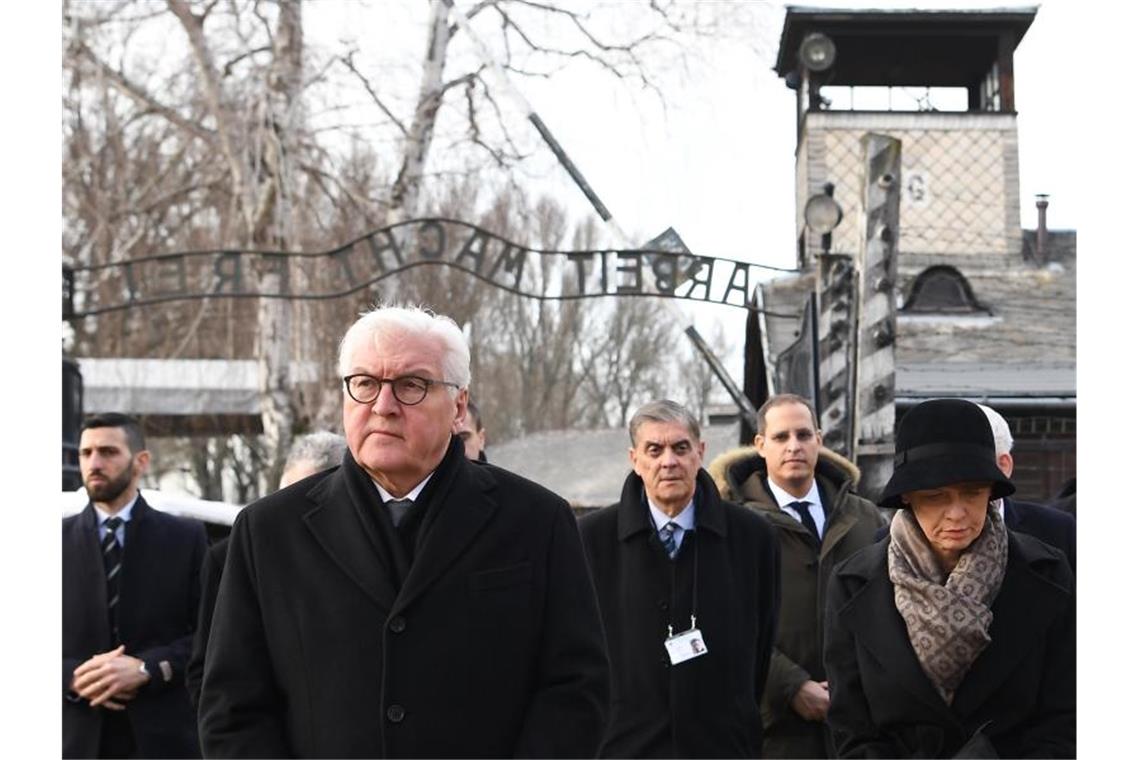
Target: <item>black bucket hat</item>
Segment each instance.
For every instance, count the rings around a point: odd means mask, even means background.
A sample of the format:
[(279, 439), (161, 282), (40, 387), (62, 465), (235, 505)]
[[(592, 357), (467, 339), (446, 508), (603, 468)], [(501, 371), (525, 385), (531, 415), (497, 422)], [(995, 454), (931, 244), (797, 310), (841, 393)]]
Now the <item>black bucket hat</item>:
[(901, 494), (912, 491), (935, 488), (961, 482), (992, 482), (991, 498), (995, 499), (1013, 494), (1015, 487), (996, 466), (995, 447), (992, 430), (986, 414), (974, 403), (959, 399), (936, 399), (921, 403), (903, 417), (899, 430), (894, 463), (894, 471), (879, 500), (880, 507), (902, 509)]

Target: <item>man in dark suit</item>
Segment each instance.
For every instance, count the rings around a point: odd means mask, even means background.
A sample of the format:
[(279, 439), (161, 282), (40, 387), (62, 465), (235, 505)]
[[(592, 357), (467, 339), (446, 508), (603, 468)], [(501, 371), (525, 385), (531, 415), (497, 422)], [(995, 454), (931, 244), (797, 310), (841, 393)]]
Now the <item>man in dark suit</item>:
[[(1076, 570), (1076, 531), (1074, 516), (1055, 508), (1031, 502), (1005, 498), (996, 500), (997, 507), (1008, 529), (1031, 535), (1060, 550), (1064, 553), (1075, 576)], [(1013, 441), (1008, 423), (1000, 414), (986, 405), (978, 404), (989, 420), (995, 441), (996, 462), (999, 469), (1009, 479), (1012, 475), (1014, 464), (1012, 455)]]
[(79, 445), (79, 467), (90, 501), (81, 513), (63, 520), (63, 757), (199, 757), (195, 720), (182, 682), (195, 626), (199, 594), (198, 573), (207, 543), (202, 525), (152, 510), (139, 493), (138, 484), (150, 461), (138, 422), (122, 414), (103, 414), (85, 421)]
[(855, 464), (824, 447), (815, 411), (807, 399), (793, 394), (777, 394), (769, 397), (757, 412), (757, 434), (752, 448), (726, 452), (715, 460), (709, 470), (723, 480), (722, 493), (764, 516), (776, 533), (781, 549), (781, 606), (768, 680), (761, 705), (765, 732), (765, 758), (819, 758), (834, 755), (826, 722), (831, 697), (823, 660), (823, 613), (827, 584), (836, 565), (875, 541), (875, 531), (885, 524), (878, 508), (855, 492), (860, 473)]
[(204, 752), (215, 757), (366, 757), (593, 756), (600, 745), (608, 701), (607, 661), (599, 612), (570, 505), (544, 488), (496, 467), (468, 462), (453, 427), (465, 415), (470, 374), (467, 343), (453, 320), (414, 308), (382, 307), (363, 316), (348, 330), (341, 344), (339, 369), (344, 381), (343, 420), (349, 450), (340, 468), (300, 481), (243, 509), (235, 522), (208, 645), (199, 714)]
[(779, 544), (769, 523), (753, 511), (721, 500), (711, 477), (701, 467), (705, 448), (695, 417), (677, 403), (661, 399), (641, 407), (630, 421), (632, 467), (619, 503), (583, 517), (580, 526), (599, 595), (611, 662), (612, 715), (601, 754), (606, 757), (759, 757), (763, 739), (760, 707), (775, 633), (780, 589)]
[[(229, 537), (224, 537), (208, 548), (201, 572), (201, 582), (202, 590), (197, 629), (194, 636), (192, 651), (186, 670), (186, 683), (193, 708), (197, 712), (199, 703), (206, 650), (222, 573), (228, 551)], [(338, 466), (343, 458), (347, 444), (342, 436), (326, 431), (316, 431), (295, 439), (287, 456), (278, 488), (283, 488), (319, 472)]]

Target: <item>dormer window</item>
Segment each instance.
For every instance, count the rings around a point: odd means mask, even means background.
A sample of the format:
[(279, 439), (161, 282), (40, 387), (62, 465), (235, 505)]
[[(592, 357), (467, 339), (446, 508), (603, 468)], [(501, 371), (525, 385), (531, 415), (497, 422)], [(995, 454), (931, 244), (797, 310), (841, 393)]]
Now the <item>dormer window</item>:
[(978, 302), (967, 279), (955, 267), (940, 265), (929, 267), (917, 276), (911, 288), (909, 296), (900, 311), (909, 314), (966, 314), (979, 313), (992, 314), (990, 309)]

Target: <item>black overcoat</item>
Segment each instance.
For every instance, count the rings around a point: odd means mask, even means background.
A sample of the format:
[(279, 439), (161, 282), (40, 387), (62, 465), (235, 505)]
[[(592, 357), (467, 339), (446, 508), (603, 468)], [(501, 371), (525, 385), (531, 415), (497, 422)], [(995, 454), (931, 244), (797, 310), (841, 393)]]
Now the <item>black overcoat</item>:
[(369, 529), (352, 503), (346, 467), (356, 467), (349, 454), (341, 467), (308, 478), (245, 507), (235, 522), (208, 643), (199, 715), (204, 752), (216, 757), (430, 757), (591, 756), (599, 748), (608, 705), (607, 662), (598, 608), (572, 512), (564, 500), (533, 483), (494, 466), (467, 462), (455, 437), (447, 457), (459, 456), (450, 481), (439, 483), (437, 515), (398, 592)]
[(1075, 589), (1072, 572), (1061, 552), (1030, 536), (1010, 532), (1007, 570), (999, 593), (992, 606), (991, 640), (966, 675), (948, 706), (923, 672), (908, 639), (905, 623), (897, 611), (887, 567), (888, 537), (856, 554), (837, 567), (828, 593), (825, 654), (831, 697), (828, 719), (840, 757), (951, 757), (979, 728), (1001, 757), (1075, 757), (1076, 718)]
[[(603, 757), (758, 757), (763, 742), (760, 703), (768, 670), (779, 606), (779, 546), (771, 527), (758, 513), (720, 499), (715, 484), (702, 468), (697, 477), (695, 533), (686, 536), (675, 560), (670, 561), (652, 527), (640, 477), (629, 474), (619, 503), (583, 517), (579, 522), (601, 604), (611, 664), (612, 712)], [(670, 623), (675, 633), (689, 628), (696, 554), (697, 620), (709, 653), (672, 667), (663, 644)]]
[[(199, 757), (196, 724), (184, 683), (185, 668), (196, 623), (199, 598), (199, 573), (206, 547), (206, 532), (200, 523), (165, 514), (150, 507), (140, 493), (126, 525), (120, 586), (119, 631), (127, 654), (144, 660), (152, 679), (127, 704), (127, 713), (140, 757)], [(95, 510), (90, 502), (82, 512), (63, 520), (62, 572), (63, 716), (63, 757), (96, 757), (105, 709), (92, 707), (69, 690), (74, 670), (93, 655), (114, 649), (107, 611), (106, 583)], [(170, 663), (171, 680), (164, 679), (160, 661)]]
[(1075, 576), (1076, 568), (1076, 532), (1075, 517), (1057, 508), (1035, 503), (1004, 498), (1004, 520), (1008, 529), (1033, 536), (1064, 553)]
[(193, 638), (191, 653), (186, 666), (186, 684), (193, 709), (197, 713), (200, 697), (205, 660), (205, 654), (221, 579), (229, 544), (229, 536), (222, 538), (208, 547), (200, 573), (201, 593), (198, 620), (198, 626)]

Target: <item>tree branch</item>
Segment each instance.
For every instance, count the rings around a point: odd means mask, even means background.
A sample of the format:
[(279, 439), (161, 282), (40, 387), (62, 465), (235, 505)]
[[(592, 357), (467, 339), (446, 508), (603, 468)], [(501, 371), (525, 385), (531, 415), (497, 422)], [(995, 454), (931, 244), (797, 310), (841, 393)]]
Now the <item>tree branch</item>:
[(238, 63), (259, 53), (268, 52), (272, 52), (272, 47), (268, 45), (249, 50), (231, 59), (224, 64), (222, 68), (222, 78), (228, 77), (232, 72), (233, 67)]
[(239, 157), (231, 135), (234, 134), (232, 119), (223, 102), (221, 86), (205, 38), (202, 24), (203, 18), (194, 15), (183, 0), (167, 0), (168, 6), (181, 23), (188, 37), (193, 54), (203, 80), (203, 88), (206, 99), (218, 125), (217, 136), (220, 142), (222, 152), (228, 162), (237, 197), (243, 200), (248, 183), (245, 171)]
[(370, 82), (355, 66), (352, 59), (354, 53), (350, 52), (346, 55), (339, 58), (344, 64), (360, 81), (376, 105), (400, 131), (404, 137), (408, 137), (408, 130), (398, 117), (386, 106), (372, 87)]
[(211, 143), (216, 137), (215, 133), (202, 125), (184, 118), (172, 108), (161, 103), (140, 86), (128, 80), (123, 74), (112, 68), (81, 42), (75, 42), (71, 48), (74, 56), (85, 59), (93, 65), (101, 75), (119, 91), (135, 100), (146, 108), (161, 116), (173, 124), (193, 135)]

